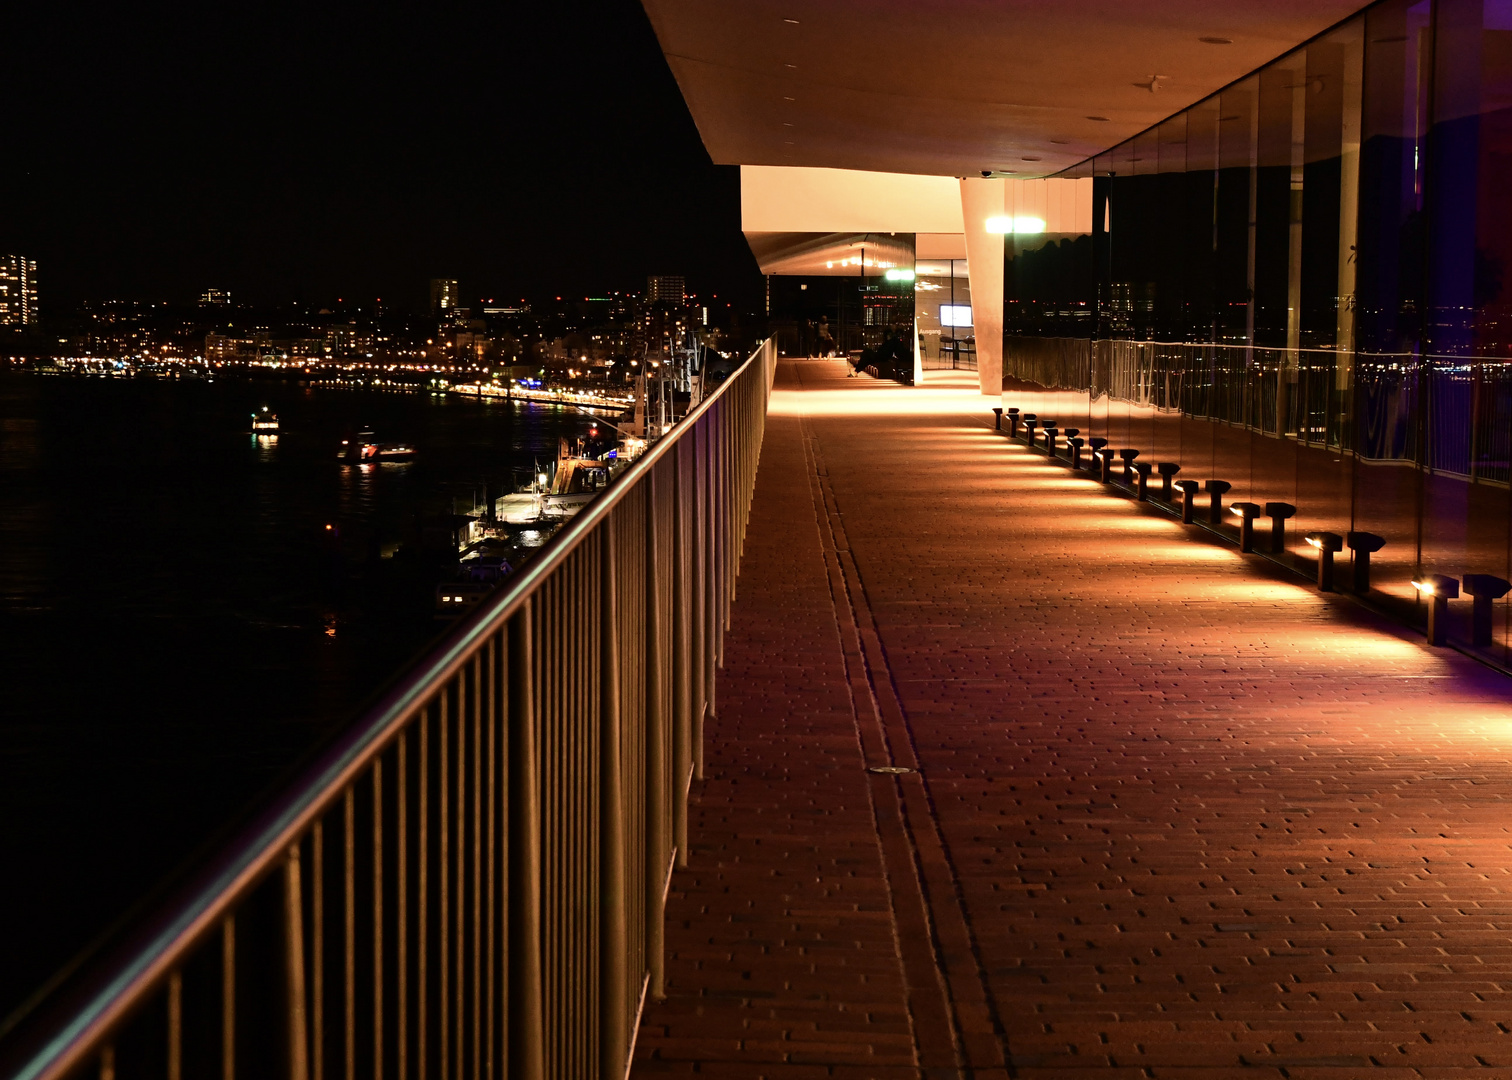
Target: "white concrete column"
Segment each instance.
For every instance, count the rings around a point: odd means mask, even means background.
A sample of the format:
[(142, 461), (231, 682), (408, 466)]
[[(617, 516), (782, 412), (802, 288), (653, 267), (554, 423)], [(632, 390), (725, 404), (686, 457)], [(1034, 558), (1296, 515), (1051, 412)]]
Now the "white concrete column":
[(964, 178), (960, 181), (962, 211), (973, 311), (973, 318), (980, 389), (985, 396), (1000, 397), (1002, 390), (1002, 357), (1004, 266), (1004, 236), (987, 230), (987, 220), (1005, 215), (1006, 185), (1004, 179)]

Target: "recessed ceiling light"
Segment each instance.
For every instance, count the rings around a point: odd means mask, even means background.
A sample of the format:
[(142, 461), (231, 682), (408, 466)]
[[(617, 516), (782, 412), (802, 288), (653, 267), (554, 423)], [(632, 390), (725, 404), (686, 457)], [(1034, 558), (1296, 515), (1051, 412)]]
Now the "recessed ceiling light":
[(796, 100), (794, 97), (788, 96), (784, 96), (782, 100), (792, 102)]
[(1033, 156), (1024, 156), (1020, 160), (1033, 162), (1043, 160), (1039, 157)]
[(796, 70), (797, 65), (789, 63), (784, 64), (784, 68)]
[(1217, 45), (1225, 45), (1234, 43), (1232, 39), (1216, 36), (1205, 36), (1198, 39), (1203, 43)]
[(1102, 122), (1109, 122), (1110, 118), (1103, 116), (1094, 116), (1087, 116), (1086, 119), (1091, 121)]
[(784, 23), (794, 25), (799, 25), (799, 20), (790, 18), (783, 18)]
[(1059, 145), (1067, 145), (1069, 141), (1065, 140), (1053, 139), (1049, 140), (1052, 144)]
[(789, 122), (783, 122), (783, 126), (789, 128), (794, 127), (794, 124)]

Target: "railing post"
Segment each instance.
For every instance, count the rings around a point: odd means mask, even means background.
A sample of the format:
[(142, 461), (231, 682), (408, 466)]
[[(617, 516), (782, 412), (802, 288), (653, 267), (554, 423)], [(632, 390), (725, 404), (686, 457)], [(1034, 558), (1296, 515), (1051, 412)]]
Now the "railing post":
[(673, 841), (678, 868), (687, 868), (688, 799), (691, 761), (691, 697), (689, 613), (690, 593), (686, 515), (689, 502), (687, 495), (688, 482), (682, 445), (676, 445), (672, 452), (673, 477), (672, 596), (672, 681), (673, 708), (672, 723), (673, 747)]
[(665, 995), (663, 903), (667, 870), (666, 835), (668, 801), (662, 666), (664, 662), (658, 580), (660, 566), (657, 520), (657, 493), (656, 470), (645, 473), (645, 683), (646, 822), (645, 857), (645, 935), (650, 997), (660, 1001)]
[(284, 865), (284, 901), (285, 975), (287, 1066), (289, 1080), (308, 1080), (308, 1068), (301, 874), (299, 843), (287, 847)]
[(629, 1038), (627, 909), (621, 734), (621, 719), (616, 550), (614, 539), (614, 519), (610, 516), (598, 528), (600, 544), (599, 616), (600, 632), (599, 753), (599, 872), (600, 1080), (620, 1080), (624, 1076)]
[(236, 974), (235, 915), (227, 915), (222, 922), (221, 959), (222, 986), (221, 991), (221, 1080), (235, 1080), (236, 1004)]
[(508, 1074), (511, 1080), (544, 1080), (544, 1046), (541, 953), (540, 875), (540, 813), (537, 785), (536, 723), (533, 684), (533, 603), (532, 598), (511, 618), (508, 632), (509, 666), (508, 755), (509, 793), (508, 848), (510, 855), (509, 893)]
[(693, 659), (692, 746), (694, 776), (701, 781), (704, 777), (704, 729), (706, 713), (712, 706), (709, 684), (707, 605), (707, 581), (709, 569), (706, 520), (706, 494), (708, 487), (708, 469), (701, 450), (701, 442), (707, 441), (707, 430), (701, 425), (695, 425), (690, 433), (693, 465), (692, 506), (692, 610), (691, 614)]

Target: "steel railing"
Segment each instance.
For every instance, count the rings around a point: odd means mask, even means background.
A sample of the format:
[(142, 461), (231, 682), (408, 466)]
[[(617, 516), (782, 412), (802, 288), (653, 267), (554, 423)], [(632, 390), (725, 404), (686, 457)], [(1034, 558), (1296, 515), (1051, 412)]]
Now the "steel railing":
[(687, 864), (687, 792), (702, 771), (704, 719), (710, 714), (776, 364), (771, 340), (573, 520), (509, 583), (419, 661), (170, 901), (90, 960), (0, 1036), (0, 1077), (46, 1080), (71, 1076), (318, 1080), (460, 1080), (624, 1077), (643, 999), (663, 994), (663, 907), (673, 865)]

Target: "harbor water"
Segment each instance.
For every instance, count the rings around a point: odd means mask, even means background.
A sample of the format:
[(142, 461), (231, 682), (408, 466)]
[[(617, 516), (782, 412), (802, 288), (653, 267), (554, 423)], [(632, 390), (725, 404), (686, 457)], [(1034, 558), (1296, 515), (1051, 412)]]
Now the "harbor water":
[[(590, 419), (566, 407), (399, 392), (315, 388), (272, 382), (57, 377), (0, 370), (0, 936), (0, 1018), (146, 895), (149, 888), (227, 826), (440, 632), (432, 611), (438, 564), (419, 550), (422, 519), (467, 512), (555, 457), (559, 438), (586, 432)], [(367, 426), (381, 439), (417, 446), (413, 462), (358, 465), (337, 461), (340, 440)], [(266, 404), (281, 420), (277, 437), (252, 436), (249, 417)]]

